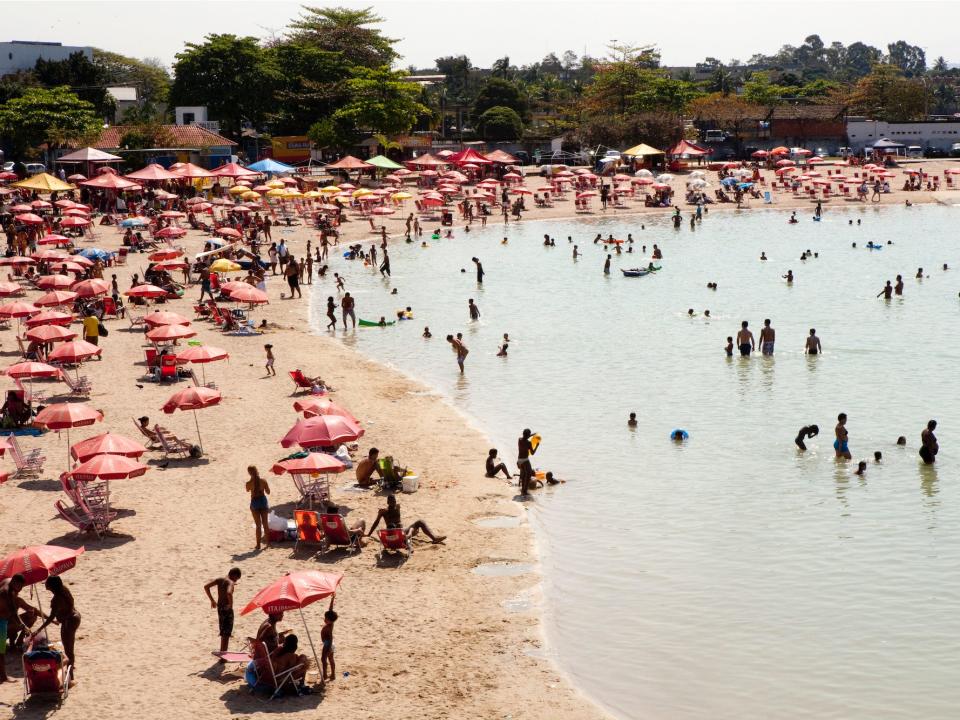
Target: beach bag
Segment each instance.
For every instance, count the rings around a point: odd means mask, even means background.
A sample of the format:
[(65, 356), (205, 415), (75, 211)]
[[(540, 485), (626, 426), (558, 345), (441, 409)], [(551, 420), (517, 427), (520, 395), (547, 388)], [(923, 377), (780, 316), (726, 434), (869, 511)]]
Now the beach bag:
[(98, 322), (98, 331), (99, 335), (106, 337), (109, 335), (109, 332), (102, 322)]

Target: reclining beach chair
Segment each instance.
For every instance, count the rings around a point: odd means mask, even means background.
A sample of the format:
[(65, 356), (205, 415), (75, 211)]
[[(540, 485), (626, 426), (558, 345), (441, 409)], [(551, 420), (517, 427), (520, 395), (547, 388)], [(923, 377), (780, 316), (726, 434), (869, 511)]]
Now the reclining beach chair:
[(317, 512), (309, 510), (295, 510), (294, 515), (297, 531), (297, 537), (294, 548), (294, 555), (301, 544), (311, 544), (325, 547), (324, 535), (319, 525)]
[(382, 546), (381, 555), (385, 552), (399, 552), (406, 551), (407, 555), (412, 555), (413, 550), (408, 538), (404, 529), (400, 528), (385, 528), (379, 530), (378, 534), (380, 542)]
[(82, 536), (91, 533), (97, 534), (99, 537), (99, 532), (95, 518), (84, 512), (77, 506), (67, 506), (60, 500), (56, 500), (55, 507), (59, 516), (73, 526), (76, 530), (78, 535)]
[(344, 518), (338, 514), (321, 514), (320, 519), (326, 548), (337, 547), (344, 547), (355, 552), (360, 552), (362, 548), (360, 544), (361, 533), (348, 530)]
[(315, 479), (304, 475), (295, 473), (291, 475), (295, 485), (301, 496), (300, 501), (300, 505), (306, 505), (308, 509), (312, 508), (315, 504), (320, 505), (328, 500), (330, 496), (329, 487), (329, 483), (325, 475)]
[(274, 670), (270, 654), (265, 644), (260, 641), (252, 641), (252, 648), (253, 659), (257, 680), (253, 690), (263, 688), (271, 692), (270, 699), (274, 699), (288, 686), (296, 695), (297, 689), (294, 673), (302, 668), (301, 664), (278, 674)]
[(176, 457), (185, 458), (190, 456), (192, 449), (192, 444), (179, 438), (163, 428), (159, 425), (155, 425), (154, 429), (158, 442), (166, 457)]
[(50, 648), (38, 639), (32, 639), (22, 656), (24, 689), (24, 703), (32, 696), (42, 696), (54, 698), (61, 702), (67, 698), (69, 690), (71, 671), (70, 665), (64, 663), (63, 656), (59, 651)]
[(35, 448), (25, 455), (20, 447), (15, 435), (12, 434), (8, 436), (9, 446), (17, 469), (13, 476), (16, 478), (37, 478), (42, 472), (45, 459), (39, 448)]
[(308, 391), (312, 390), (312, 383), (305, 376), (301, 370), (297, 369), (293, 371), (289, 371), (289, 374), (295, 385), (294, 393), (304, 390)]
[(90, 382), (87, 376), (81, 376), (76, 380), (72, 379), (68, 373), (61, 373), (61, 378), (67, 386), (71, 395), (81, 397), (89, 397), (91, 393), (92, 389)]
[(156, 434), (149, 430), (142, 427), (136, 419), (133, 420), (135, 426), (142, 435), (148, 440), (147, 447), (154, 450), (161, 449), (160, 441)]
[(160, 357), (159, 366), (159, 375), (158, 379), (160, 383), (166, 381), (179, 382), (179, 374), (176, 356), (172, 354), (166, 354)]
[(212, 381), (207, 382), (205, 385), (202, 385), (199, 378), (197, 376), (194, 369), (191, 368), (189, 372), (190, 376), (194, 383), (195, 387), (199, 387), (203, 386), (213, 390), (217, 389), (217, 385)]

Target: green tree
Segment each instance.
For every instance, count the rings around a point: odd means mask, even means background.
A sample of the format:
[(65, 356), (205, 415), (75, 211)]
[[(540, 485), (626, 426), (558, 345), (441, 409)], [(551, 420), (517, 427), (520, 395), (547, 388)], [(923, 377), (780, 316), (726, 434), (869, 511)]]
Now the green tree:
[(346, 150), (354, 146), (359, 139), (359, 135), (355, 130), (353, 125), (344, 121), (339, 122), (332, 118), (324, 118), (310, 126), (307, 132), (307, 137), (314, 143), (317, 148), (335, 150)]
[(409, 131), (420, 117), (429, 115), (431, 110), (419, 102), (421, 91), (419, 87), (404, 80), (406, 73), (402, 71), (392, 71), (387, 65), (376, 69), (357, 67), (352, 70), (353, 77), (345, 82), (349, 98), (345, 104), (333, 114), (332, 119), (338, 123), (350, 123), (355, 128), (390, 135), (394, 135)]
[(519, 114), (511, 108), (503, 106), (495, 106), (485, 111), (479, 118), (478, 129), (485, 140), (494, 141), (512, 141), (522, 136), (523, 130), (523, 123)]
[(690, 105), (689, 111), (695, 117), (708, 122), (718, 129), (728, 131), (734, 138), (738, 148), (742, 150), (742, 143), (746, 130), (768, 114), (766, 108), (752, 104), (745, 99), (737, 96), (724, 96), (720, 93), (715, 93), (693, 101)]
[(756, 105), (770, 106), (779, 104), (785, 93), (785, 88), (771, 82), (769, 73), (759, 72), (752, 75), (749, 80), (744, 83), (742, 98), (749, 103)]
[(157, 107), (167, 102), (171, 81), (169, 73), (160, 61), (156, 59), (141, 60), (124, 56), (117, 53), (95, 48), (93, 52), (93, 64), (99, 68), (107, 83), (116, 86), (132, 86), (137, 88), (139, 97), (144, 104)]
[(844, 72), (840, 79), (847, 81), (854, 81), (870, 73), (874, 65), (880, 63), (882, 59), (882, 52), (878, 49), (861, 42), (854, 42), (847, 47)]
[(0, 106), (0, 134), (5, 135), (14, 156), (20, 157), (29, 149), (36, 148), (45, 142), (59, 147), (71, 141), (87, 140), (98, 133), (102, 122), (97, 116), (92, 104), (79, 98), (66, 87), (51, 88), (29, 88), (19, 97), (11, 99)]
[(527, 102), (518, 85), (512, 81), (497, 77), (492, 77), (481, 87), (474, 104), (474, 110), (475, 116), (479, 116), (493, 107), (507, 107), (512, 109), (522, 118), (526, 117), (528, 110)]
[(943, 56), (939, 56), (935, 61), (932, 67), (933, 71), (940, 73), (944, 73), (948, 71), (948, 65), (946, 60)]
[(378, 28), (368, 26), (381, 24), (384, 20), (374, 13), (372, 8), (354, 9), (341, 7), (321, 8), (307, 6), (303, 15), (290, 26), (290, 38), (296, 42), (314, 46), (322, 50), (340, 53), (349, 65), (376, 68), (393, 63), (398, 57), (393, 46), (397, 40), (383, 36)]
[(267, 55), (271, 57), (275, 66), (282, 70), (274, 85), (274, 101), (267, 117), (274, 134), (280, 135), (301, 133), (319, 118), (328, 117), (347, 100), (348, 94), (345, 81), (350, 78), (350, 67), (341, 54), (320, 49), (313, 45), (297, 42), (283, 42), (266, 49)]
[(46, 60), (42, 58), (37, 60), (33, 72), (38, 82), (45, 87), (67, 86), (81, 99), (92, 104), (97, 114), (105, 118), (112, 118), (116, 108), (113, 98), (106, 90), (107, 79), (101, 68), (96, 65), (83, 53), (78, 51), (61, 61)]
[(865, 115), (872, 119), (891, 121), (902, 121), (915, 120), (924, 118), (931, 99), (925, 86), (919, 79), (905, 78), (899, 68), (888, 64), (875, 65), (870, 74), (860, 79), (848, 94), (849, 106), (852, 112)]
[(926, 71), (926, 59), (924, 50), (918, 46), (911, 45), (902, 40), (888, 45), (889, 62), (900, 69), (906, 78), (922, 76)]
[(260, 126), (273, 104), (273, 92), (282, 74), (272, 58), (254, 37), (240, 37), (230, 34), (213, 34), (207, 36), (202, 44), (187, 43), (185, 50), (177, 55), (174, 67), (174, 81), (170, 91), (171, 105), (206, 105), (212, 119), (218, 120), (227, 132), (238, 136), (244, 120)]

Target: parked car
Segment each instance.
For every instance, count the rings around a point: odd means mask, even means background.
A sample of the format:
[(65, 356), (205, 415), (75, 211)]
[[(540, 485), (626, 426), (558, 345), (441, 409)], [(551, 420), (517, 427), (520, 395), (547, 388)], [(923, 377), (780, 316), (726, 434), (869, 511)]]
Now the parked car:
[(950, 157), (960, 157), (960, 143), (954, 143), (951, 147), (950, 153)]
[(923, 157), (923, 148), (920, 146), (908, 146), (906, 152), (906, 156), (912, 158), (918, 158)]
[(31, 163), (25, 163), (25, 167), (27, 174), (31, 176), (42, 173), (46, 172), (47, 168), (43, 163), (33, 162)]
[(704, 142), (709, 143), (722, 143), (727, 140), (728, 136), (723, 130), (706, 130), (704, 134)]
[(2, 172), (12, 172), (14, 167), (15, 162), (9, 161), (3, 163), (2, 168)]
[(928, 147), (923, 151), (923, 156), (927, 158), (944, 158), (949, 156), (951, 154), (947, 151), (939, 148), (932, 147)]

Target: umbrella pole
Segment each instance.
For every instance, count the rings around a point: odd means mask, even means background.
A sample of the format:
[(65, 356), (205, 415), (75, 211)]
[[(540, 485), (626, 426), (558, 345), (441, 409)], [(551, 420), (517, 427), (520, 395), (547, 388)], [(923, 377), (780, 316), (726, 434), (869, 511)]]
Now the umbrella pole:
[(308, 639), (313, 655), (318, 673), (321, 675), (321, 683), (323, 680), (322, 667), (317, 657), (316, 652), (308, 626), (303, 615), (302, 608), (298, 608)]
[(193, 410), (195, 421), (196, 428), (198, 435), (198, 442), (200, 447), (201, 453), (203, 453), (202, 440), (201, 438), (196, 410)]
[(205, 363), (201, 363), (202, 377), (202, 381), (205, 387), (206, 384), (205, 375)]

